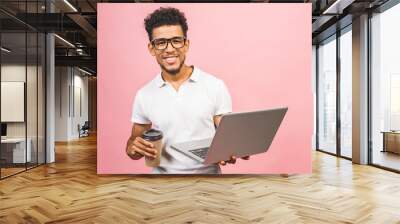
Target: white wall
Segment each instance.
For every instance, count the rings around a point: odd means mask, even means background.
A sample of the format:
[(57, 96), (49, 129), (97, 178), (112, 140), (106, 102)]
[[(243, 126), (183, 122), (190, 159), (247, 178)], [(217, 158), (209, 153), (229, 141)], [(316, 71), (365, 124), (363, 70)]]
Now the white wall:
[(67, 141), (69, 137), (68, 136), (68, 131), (69, 127), (68, 123), (69, 111), (68, 112), (69, 105), (68, 100), (69, 102), (69, 95), (68, 97), (69, 87), (70, 81), (69, 68), (65, 67), (56, 67), (55, 70), (55, 141)]
[[(74, 137), (78, 137), (78, 130), (77, 128), (78, 124), (83, 125), (85, 121), (88, 121), (88, 78), (87, 76), (83, 77), (80, 72), (77, 76), (75, 72), (74, 78), (74, 101), (75, 99), (74, 109), (75, 113), (73, 113), (72, 126), (72, 134)], [(76, 72), (77, 70), (74, 71)], [(80, 109), (81, 111), (78, 110)]]
[[(75, 68), (69, 67), (56, 67), (55, 100), (55, 140), (58, 141), (67, 141), (79, 138), (78, 128), (78, 124), (83, 125), (88, 119), (88, 77)], [(81, 106), (81, 114), (79, 108), (80, 104)]]

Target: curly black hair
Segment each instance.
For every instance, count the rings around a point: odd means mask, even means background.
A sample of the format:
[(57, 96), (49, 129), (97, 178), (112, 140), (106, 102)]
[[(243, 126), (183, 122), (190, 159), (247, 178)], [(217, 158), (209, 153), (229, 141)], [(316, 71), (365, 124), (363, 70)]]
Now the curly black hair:
[(153, 29), (161, 26), (168, 25), (180, 25), (184, 34), (185, 37), (187, 37), (187, 32), (188, 28), (187, 21), (185, 17), (184, 13), (175, 8), (169, 7), (163, 8), (165, 7), (160, 7), (160, 8), (156, 10), (147, 16), (144, 20), (145, 29), (146, 29), (150, 42), (152, 39), (152, 33)]

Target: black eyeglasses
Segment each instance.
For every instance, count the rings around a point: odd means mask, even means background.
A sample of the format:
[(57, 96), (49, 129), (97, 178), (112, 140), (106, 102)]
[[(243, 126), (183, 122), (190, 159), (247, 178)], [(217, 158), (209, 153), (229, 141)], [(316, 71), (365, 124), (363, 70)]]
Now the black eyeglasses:
[(152, 40), (151, 43), (157, 50), (164, 50), (168, 47), (168, 43), (172, 43), (171, 44), (173, 48), (178, 49), (184, 47), (186, 39), (185, 37), (174, 37), (172, 38), (161, 38)]

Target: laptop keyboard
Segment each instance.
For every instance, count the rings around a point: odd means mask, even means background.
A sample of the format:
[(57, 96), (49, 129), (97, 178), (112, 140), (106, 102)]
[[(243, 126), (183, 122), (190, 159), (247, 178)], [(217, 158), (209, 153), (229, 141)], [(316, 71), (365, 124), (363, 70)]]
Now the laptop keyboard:
[(203, 159), (205, 159), (207, 154), (208, 148), (198, 148), (200, 149), (188, 150), (197, 156)]

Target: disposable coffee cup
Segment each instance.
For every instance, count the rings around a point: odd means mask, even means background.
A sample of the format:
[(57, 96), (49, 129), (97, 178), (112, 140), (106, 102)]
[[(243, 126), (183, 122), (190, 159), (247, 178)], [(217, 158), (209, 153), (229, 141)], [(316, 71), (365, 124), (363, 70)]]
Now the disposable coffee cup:
[(142, 134), (142, 138), (147, 141), (151, 142), (154, 146), (154, 148), (157, 152), (156, 153), (156, 158), (150, 157), (145, 156), (145, 162), (146, 166), (152, 167), (156, 167), (159, 166), (160, 162), (161, 155), (162, 151), (162, 142), (163, 134), (161, 131), (154, 129), (149, 129)]

